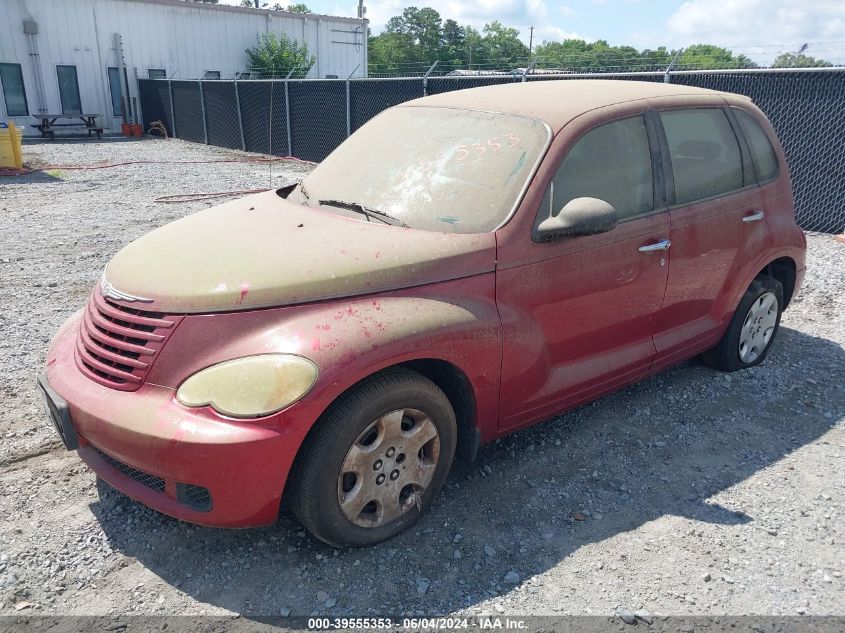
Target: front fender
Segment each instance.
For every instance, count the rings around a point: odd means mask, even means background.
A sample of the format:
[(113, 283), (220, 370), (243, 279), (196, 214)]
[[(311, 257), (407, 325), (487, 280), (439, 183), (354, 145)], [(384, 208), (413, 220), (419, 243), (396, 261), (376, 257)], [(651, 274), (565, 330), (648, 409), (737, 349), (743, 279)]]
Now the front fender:
[(494, 275), (490, 273), (400, 291), (297, 306), (218, 314), (186, 316), (161, 352), (148, 378), (149, 382), (175, 389), (190, 375), (215, 363), (252, 354), (293, 353), (312, 359), (319, 368), (319, 377), (315, 386), (303, 399), (278, 413), (255, 422), (281, 428), (301, 439), (335, 399), (362, 379), (387, 367), (416, 359), (438, 359), (458, 367), (468, 377), (477, 406), (477, 422), (484, 440), (494, 437), (498, 420), (498, 396), (501, 361), (501, 325), (495, 304)]

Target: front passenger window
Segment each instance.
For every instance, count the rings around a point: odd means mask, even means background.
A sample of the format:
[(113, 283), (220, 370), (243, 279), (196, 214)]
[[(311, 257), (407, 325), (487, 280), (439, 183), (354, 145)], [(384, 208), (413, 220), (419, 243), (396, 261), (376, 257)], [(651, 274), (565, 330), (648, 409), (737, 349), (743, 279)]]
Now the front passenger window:
[(541, 213), (541, 220), (548, 216), (548, 211), (556, 215), (567, 203), (576, 198), (589, 197), (601, 199), (609, 203), (616, 209), (619, 221), (651, 211), (654, 207), (652, 167), (646, 125), (642, 115), (605, 124), (591, 130), (577, 141), (559, 167), (552, 184), (552, 209)]

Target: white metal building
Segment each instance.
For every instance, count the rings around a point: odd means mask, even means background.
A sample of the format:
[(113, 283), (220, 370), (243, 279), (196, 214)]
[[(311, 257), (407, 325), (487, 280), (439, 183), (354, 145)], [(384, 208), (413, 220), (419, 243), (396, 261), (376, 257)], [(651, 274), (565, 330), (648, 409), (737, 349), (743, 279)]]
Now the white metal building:
[[(0, 0), (0, 120), (13, 119), (18, 126), (25, 126), (27, 134), (39, 134), (32, 126), (36, 121), (30, 114), (74, 113), (99, 114), (98, 123), (107, 130), (120, 131), (122, 107), (137, 113), (137, 78), (200, 79), (232, 79), (247, 69), (246, 49), (254, 46), (260, 33), (283, 33), (305, 43), (316, 59), (308, 77), (363, 77), (367, 75), (366, 20), (310, 14), (299, 14), (175, 0)], [(126, 71), (121, 81), (121, 48)]]

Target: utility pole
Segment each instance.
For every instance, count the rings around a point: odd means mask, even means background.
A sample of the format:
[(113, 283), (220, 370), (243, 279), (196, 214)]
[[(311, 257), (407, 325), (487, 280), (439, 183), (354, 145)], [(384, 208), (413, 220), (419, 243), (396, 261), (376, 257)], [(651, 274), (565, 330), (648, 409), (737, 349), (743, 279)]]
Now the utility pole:
[(534, 28), (532, 25), (530, 28), (529, 50), (529, 63), (531, 60), (533, 48), (533, 34)]

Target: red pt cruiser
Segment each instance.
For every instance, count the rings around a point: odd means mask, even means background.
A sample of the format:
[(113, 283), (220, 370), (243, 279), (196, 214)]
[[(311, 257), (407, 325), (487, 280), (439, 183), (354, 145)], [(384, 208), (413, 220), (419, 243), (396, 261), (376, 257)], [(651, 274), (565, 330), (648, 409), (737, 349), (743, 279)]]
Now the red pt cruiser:
[(712, 367), (730, 372), (759, 364), (772, 346), (781, 317), (804, 276), (805, 240), (794, 219), (793, 196), (782, 149), (765, 116), (745, 97), (682, 86), (603, 80), (538, 82), (473, 89), (424, 98), (387, 110), (362, 127), (296, 186), (236, 200), (163, 226), (125, 247), (109, 263), (87, 306), (64, 323), (50, 347), (45, 374), (38, 380), (61, 438), (101, 477), (122, 492), (168, 515), (210, 526), (245, 527), (273, 523), (283, 497), (313, 535), (333, 545), (367, 545), (391, 537), (415, 522), (437, 495), (457, 454), (472, 459), (479, 445), (620, 388), (698, 354)]

